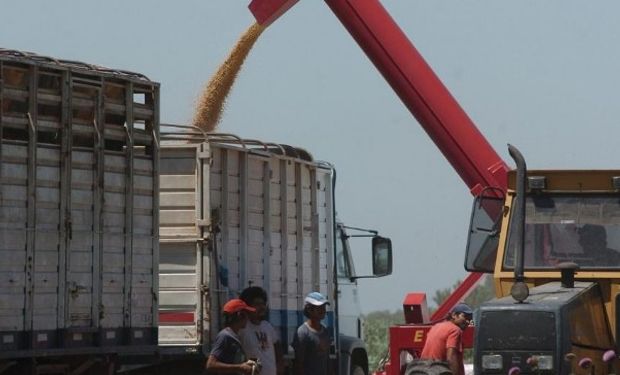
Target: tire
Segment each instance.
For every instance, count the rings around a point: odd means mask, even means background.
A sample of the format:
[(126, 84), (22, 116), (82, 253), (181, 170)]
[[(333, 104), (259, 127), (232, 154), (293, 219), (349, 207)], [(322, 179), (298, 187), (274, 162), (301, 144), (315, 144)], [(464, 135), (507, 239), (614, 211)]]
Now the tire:
[(441, 361), (425, 360), (416, 360), (408, 365), (405, 371), (405, 375), (453, 375), (453, 374), (446, 363)]
[(351, 369), (350, 374), (351, 375), (367, 375), (362, 367), (356, 364), (354, 364)]

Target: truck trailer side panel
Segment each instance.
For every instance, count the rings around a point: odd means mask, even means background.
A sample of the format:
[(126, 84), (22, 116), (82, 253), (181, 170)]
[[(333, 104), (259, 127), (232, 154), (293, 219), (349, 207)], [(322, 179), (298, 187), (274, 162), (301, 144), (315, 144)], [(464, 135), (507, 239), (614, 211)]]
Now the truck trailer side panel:
[(205, 142), (163, 142), (161, 157), (161, 200), (160, 327), (160, 345), (208, 345), (222, 327), (220, 308), (228, 299), (237, 297), (242, 290), (251, 285), (261, 286), (268, 292), (270, 310), (269, 320), (279, 331), (285, 346), (291, 341), (293, 332), (303, 320), (303, 296), (314, 289), (333, 296), (331, 267), (333, 254), (333, 225), (331, 169), (318, 163), (276, 153), (271, 149), (244, 146), (220, 140)]
[(113, 352), (127, 345), (155, 350), (157, 322), (154, 292), (157, 288), (158, 214), (157, 143), (159, 120), (156, 106), (160, 86), (140, 75), (14, 51), (0, 50), (0, 252), (3, 260), (0, 270), (0, 357), (8, 358)]

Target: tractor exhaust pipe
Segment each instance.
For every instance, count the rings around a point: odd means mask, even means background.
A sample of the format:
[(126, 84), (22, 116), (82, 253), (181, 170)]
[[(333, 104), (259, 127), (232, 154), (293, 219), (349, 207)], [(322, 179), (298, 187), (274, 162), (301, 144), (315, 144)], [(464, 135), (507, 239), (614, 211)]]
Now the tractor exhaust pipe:
[(561, 286), (564, 288), (574, 288), (575, 271), (579, 268), (577, 264), (573, 262), (563, 262), (557, 265), (561, 272)]
[(529, 295), (529, 289), (524, 281), (524, 254), (525, 248), (524, 244), (525, 232), (525, 209), (526, 181), (527, 169), (524, 157), (517, 148), (509, 144), (508, 147), (509, 153), (515, 162), (517, 167), (516, 186), (516, 193), (514, 215), (514, 224), (515, 228), (514, 232), (516, 235), (515, 264), (514, 269), (515, 282), (511, 289), (511, 294), (514, 299), (520, 303), (526, 300)]

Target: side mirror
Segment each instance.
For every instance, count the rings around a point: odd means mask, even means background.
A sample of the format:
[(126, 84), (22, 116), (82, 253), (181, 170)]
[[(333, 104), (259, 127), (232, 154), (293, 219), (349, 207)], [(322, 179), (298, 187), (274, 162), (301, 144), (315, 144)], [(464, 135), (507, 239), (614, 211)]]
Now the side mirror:
[(482, 195), (475, 198), (473, 206), (467, 245), (465, 264), (465, 270), (472, 272), (493, 273), (495, 262), (499, 240), (499, 233), (501, 226), (504, 203), (504, 199), (491, 196), (484, 196)]
[(379, 236), (374, 236), (372, 239), (372, 265), (373, 275), (376, 277), (380, 277), (390, 275), (392, 272), (392, 245), (390, 239)]

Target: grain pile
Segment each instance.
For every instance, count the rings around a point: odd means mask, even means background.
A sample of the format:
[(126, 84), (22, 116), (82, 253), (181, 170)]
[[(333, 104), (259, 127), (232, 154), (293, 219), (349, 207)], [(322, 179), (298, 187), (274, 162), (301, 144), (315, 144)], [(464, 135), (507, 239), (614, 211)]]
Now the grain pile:
[(206, 85), (197, 104), (193, 120), (193, 124), (208, 132), (212, 131), (216, 128), (221, 116), (226, 99), (239, 72), (247, 55), (264, 29), (264, 27), (256, 23), (246, 30), (226, 59), (221, 65)]

